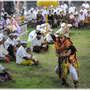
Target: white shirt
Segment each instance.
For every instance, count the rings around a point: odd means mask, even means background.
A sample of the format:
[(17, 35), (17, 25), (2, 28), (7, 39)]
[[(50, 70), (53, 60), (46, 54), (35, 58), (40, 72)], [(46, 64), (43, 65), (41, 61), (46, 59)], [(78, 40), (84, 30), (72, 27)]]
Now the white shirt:
[(18, 37), (15, 39), (14, 37), (13, 41), (15, 46), (18, 45), (18, 40), (21, 41), (19, 37)]
[(7, 50), (10, 45), (14, 46), (14, 44), (13, 40), (12, 40), (8, 37), (9, 38), (5, 41), (4, 45), (5, 43), (5, 47)]
[(75, 22), (79, 23), (79, 16), (77, 19), (75, 16)]
[(83, 13), (86, 15), (87, 13), (87, 9), (84, 9)]
[(7, 23), (8, 25), (11, 24), (11, 20), (9, 19), (7, 19)]
[(87, 3), (83, 3), (82, 6), (86, 8), (89, 8), (89, 4)]
[(68, 17), (70, 17), (70, 19), (74, 19), (74, 14), (72, 14)]
[(42, 44), (43, 43), (44, 43), (43, 35), (39, 41), (36, 36), (35, 38), (34, 38), (31, 43), (31, 51), (33, 51), (34, 46), (41, 46)]
[(74, 9), (75, 8), (71, 7), (69, 9), (69, 15), (72, 11), (74, 14)]
[(88, 12), (86, 15), (86, 19), (88, 17), (90, 17), (90, 14)]
[(33, 31), (29, 33), (28, 40), (28, 42), (32, 41), (34, 37), (38, 36), (37, 35), (34, 29)]
[(62, 34), (63, 32), (63, 34), (67, 34), (69, 32), (69, 28), (67, 27), (66, 29), (60, 28), (58, 32)]
[(50, 34), (48, 33), (45, 38), (46, 38), (47, 42), (51, 42), (49, 41), (53, 40)]
[(0, 57), (5, 57), (8, 53), (8, 51), (4, 48), (3, 44), (1, 45), (0, 46)]
[(36, 19), (35, 14), (34, 13), (30, 13), (31, 19)]
[(0, 63), (0, 71), (4, 70), (4, 68)]
[(80, 22), (82, 19), (84, 22), (85, 18), (85, 15), (84, 14), (80, 15), (82, 14), (79, 14), (79, 18)]
[(3, 18), (4, 14), (5, 13), (1, 12), (1, 19), (3, 22)]
[(67, 4), (63, 4), (65, 5), (61, 5), (61, 8), (65, 10), (68, 8)]
[(82, 10), (85, 15), (87, 14), (87, 9), (81, 9), (81, 12)]
[(38, 12), (37, 10), (33, 10), (35, 11), (33, 12), (35, 16), (35, 20), (36, 19)]
[(76, 11), (75, 10), (74, 15), (78, 14), (78, 11)]
[(16, 63), (19, 64), (23, 61), (24, 61), (26, 60), (22, 58), (24, 57), (26, 57), (30, 58), (31, 56), (31, 55), (27, 53), (25, 48), (22, 46), (21, 46), (17, 49), (16, 56)]

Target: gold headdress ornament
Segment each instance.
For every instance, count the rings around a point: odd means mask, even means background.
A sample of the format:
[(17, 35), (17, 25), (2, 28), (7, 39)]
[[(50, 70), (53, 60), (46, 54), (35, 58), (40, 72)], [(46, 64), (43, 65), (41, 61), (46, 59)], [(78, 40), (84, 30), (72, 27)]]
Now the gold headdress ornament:
[(55, 0), (38, 0), (37, 2), (37, 6), (40, 7), (45, 7), (43, 6), (50, 7), (52, 4), (53, 6), (54, 7), (58, 7), (58, 2)]

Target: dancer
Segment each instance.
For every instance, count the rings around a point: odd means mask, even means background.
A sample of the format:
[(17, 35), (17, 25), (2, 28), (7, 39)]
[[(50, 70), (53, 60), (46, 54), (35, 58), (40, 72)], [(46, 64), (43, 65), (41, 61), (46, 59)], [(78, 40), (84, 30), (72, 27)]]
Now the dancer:
[(79, 66), (78, 61), (76, 55), (77, 50), (76, 49), (72, 42), (71, 42), (70, 38), (67, 38), (64, 34), (63, 32), (60, 32), (57, 37), (54, 35), (52, 37), (55, 42), (56, 55), (58, 58), (58, 64), (55, 69), (55, 71), (59, 76), (59, 77), (62, 81), (62, 85), (68, 85), (66, 81), (68, 73), (70, 72), (72, 78), (74, 83), (75, 88), (79, 87), (78, 86), (78, 75), (79, 77), (78, 72), (78, 68)]

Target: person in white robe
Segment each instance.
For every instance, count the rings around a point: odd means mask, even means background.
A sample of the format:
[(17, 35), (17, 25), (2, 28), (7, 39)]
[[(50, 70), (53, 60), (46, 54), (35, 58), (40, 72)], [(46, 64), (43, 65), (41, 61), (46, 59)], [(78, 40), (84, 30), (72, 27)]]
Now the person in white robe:
[(13, 61), (12, 55), (11, 57), (9, 54), (9, 53), (5, 47), (4, 42), (5, 42), (4, 37), (5, 36), (0, 35), (0, 62), (6, 62)]
[(37, 32), (39, 32), (41, 28), (41, 26), (39, 25), (37, 25), (36, 30), (31, 31), (29, 34), (28, 38), (28, 42), (31, 42), (34, 38), (35, 36), (36, 38)]
[(40, 34), (42, 33), (37, 33), (37, 36), (32, 40), (31, 45), (31, 51), (33, 51), (38, 53), (42, 51), (47, 51), (48, 49), (48, 45), (45, 45), (44, 39), (42, 35)]
[(18, 48), (18, 49), (16, 53), (16, 62), (17, 64), (26, 65), (36, 65), (38, 63), (35, 61), (35, 57), (33, 57), (31, 52), (29, 50), (27, 53), (27, 42), (25, 41), (20, 42), (23, 44)]
[(13, 37), (14, 35), (13, 41), (15, 45), (15, 47), (18, 47), (16, 48), (20, 47), (21, 43), (21, 40), (18, 33), (14, 33)]
[(15, 56), (15, 49), (16, 49), (13, 39), (13, 33), (10, 33), (9, 36), (5, 42), (4, 41), (5, 47), (8, 51), (10, 56), (12, 56), (14, 60), (16, 59)]

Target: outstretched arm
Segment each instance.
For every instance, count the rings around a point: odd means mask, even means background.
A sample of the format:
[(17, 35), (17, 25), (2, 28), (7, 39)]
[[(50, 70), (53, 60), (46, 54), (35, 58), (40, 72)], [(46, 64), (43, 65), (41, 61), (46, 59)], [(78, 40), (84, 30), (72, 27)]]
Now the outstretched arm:
[(7, 74), (10, 81), (11, 79), (12, 81), (13, 77), (10, 72), (5, 69), (3, 69), (3, 72)]

